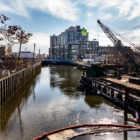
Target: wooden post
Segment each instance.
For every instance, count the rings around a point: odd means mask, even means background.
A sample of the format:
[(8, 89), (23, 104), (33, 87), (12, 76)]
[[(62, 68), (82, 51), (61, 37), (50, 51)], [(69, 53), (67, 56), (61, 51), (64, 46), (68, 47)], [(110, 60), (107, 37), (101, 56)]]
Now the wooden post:
[(83, 77), (85, 77), (85, 72), (83, 68)]
[(124, 139), (122, 140), (127, 140), (128, 138), (128, 136), (127, 131), (124, 131)]
[(129, 89), (127, 87), (125, 90), (125, 96), (124, 109), (124, 124), (126, 125), (127, 124), (128, 116), (128, 107), (129, 93)]
[(2, 103), (2, 81), (0, 81), (0, 106)]
[(6, 79), (5, 82), (6, 83), (5, 88), (6, 92), (5, 90), (6, 98), (6, 102), (8, 98), (8, 92), (7, 94), (8, 90), (8, 84), (7, 80), (9, 79)]

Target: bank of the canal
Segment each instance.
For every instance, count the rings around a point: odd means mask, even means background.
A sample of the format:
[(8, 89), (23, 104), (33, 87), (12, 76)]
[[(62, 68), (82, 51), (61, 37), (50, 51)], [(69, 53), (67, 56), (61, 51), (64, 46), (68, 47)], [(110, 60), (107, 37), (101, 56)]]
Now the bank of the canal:
[[(72, 125), (87, 123), (108, 123), (123, 124), (124, 119), (123, 115), (123, 111), (118, 108), (114, 105), (102, 98), (98, 96), (89, 95), (85, 95), (85, 92), (81, 92), (77, 90), (78, 85), (79, 85), (78, 81), (80, 79), (82, 72), (70, 66), (52, 66), (48, 67), (43, 67), (40, 73), (32, 81), (16, 94), (5, 104), (0, 107), (0, 140), (30, 140), (44, 133)], [(137, 138), (137, 132), (131, 136)], [(135, 124), (129, 121), (129, 124), (135, 125)], [(124, 138), (120, 135), (120, 140)]]

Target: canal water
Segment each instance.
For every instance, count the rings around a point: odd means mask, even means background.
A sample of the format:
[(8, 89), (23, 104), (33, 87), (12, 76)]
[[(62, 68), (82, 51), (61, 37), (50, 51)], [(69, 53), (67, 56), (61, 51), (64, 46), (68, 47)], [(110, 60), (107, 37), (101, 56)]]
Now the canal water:
[[(79, 82), (77, 81), (81, 78), (82, 71), (78, 70), (73, 67), (69, 66), (50, 66), (48, 67), (43, 67), (40, 73), (26, 85), (13, 97), (4, 105), (0, 107), (0, 140), (31, 140), (36, 137), (44, 133), (69, 126), (87, 123), (103, 123), (124, 124), (124, 118), (123, 111), (103, 98), (98, 96), (90, 95), (91, 94), (84, 91), (78, 91)], [(123, 134), (117, 134), (117, 136), (112, 136), (115, 134), (107, 135), (106, 138), (110, 140), (126, 140), (128, 136), (130, 140), (131, 139), (139, 139), (140, 133), (134, 131), (133, 135), (127, 135), (124, 138)], [(87, 136), (82, 139), (92, 140), (91, 136)], [(96, 136), (99, 140), (104, 138), (104, 136)], [(131, 125), (135, 125), (132, 121), (127, 122)]]

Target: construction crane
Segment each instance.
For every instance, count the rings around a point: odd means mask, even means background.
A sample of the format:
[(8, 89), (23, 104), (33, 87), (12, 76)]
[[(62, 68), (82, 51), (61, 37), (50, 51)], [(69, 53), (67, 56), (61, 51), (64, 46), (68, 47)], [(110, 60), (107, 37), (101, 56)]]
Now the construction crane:
[(123, 47), (125, 47), (122, 43), (120, 39), (119, 40), (118, 36), (124, 40), (128, 43), (135, 48), (138, 47), (133, 43), (132, 43), (128, 40), (123, 37), (119, 34), (112, 30), (107, 26), (103, 24), (100, 20), (97, 20), (97, 22), (100, 26), (109, 39), (111, 40), (115, 47), (119, 48), (118, 49), (123, 55), (126, 59), (128, 65), (134, 67), (136, 66), (135, 57), (134, 59), (133, 50), (130, 55), (130, 52), (127, 52), (123, 50)]
[(135, 48), (139, 47), (138, 46), (130, 41), (130, 40), (127, 39), (118, 33), (116, 32), (112, 29), (105, 25), (99, 20), (97, 20), (97, 22), (100, 26), (109, 39), (111, 40), (114, 45), (114, 46), (119, 47), (124, 47), (124, 46), (121, 42), (121, 40), (116, 37), (118, 36), (126, 42), (131, 46)]
[(105, 25), (99, 20), (97, 22), (100, 26), (109, 39), (111, 40), (115, 47), (123, 47), (125, 46), (121, 43), (121, 39), (120, 41), (116, 36), (115, 33), (112, 32), (110, 28)]

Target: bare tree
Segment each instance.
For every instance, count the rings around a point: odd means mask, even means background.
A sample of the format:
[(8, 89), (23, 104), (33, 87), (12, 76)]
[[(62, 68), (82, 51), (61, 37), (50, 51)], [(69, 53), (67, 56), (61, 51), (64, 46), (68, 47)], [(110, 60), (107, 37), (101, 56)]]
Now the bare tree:
[(10, 19), (6, 16), (2, 14), (1, 16), (0, 14), (0, 33), (2, 36), (0, 40), (3, 40), (4, 38), (10, 42), (12, 44), (18, 44), (18, 43), (17, 39), (16, 34), (22, 30), (22, 28), (20, 26), (14, 25), (7, 26), (6, 22), (8, 22), (6, 21)]
[(139, 53), (140, 53), (140, 44), (136, 46), (135, 47), (135, 51)]
[[(1, 16), (0, 14), (0, 34), (4, 36), (5, 37), (6, 37), (6, 33), (7, 29), (6, 31), (7, 26), (6, 28), (6, 23), (5, 23), (9, 18), (6, 16), (2, 14)], [(3, 37), (0, 37), (0, 41), (4, 39)]]
[(21, 30), (20, 32), (16, 33), (16, 37), (19, 43), (20, 43), (19, 52), (19, 58), (20, 56), (21, 48), (22, 44), (26, 44), (29, 40), (29, 39), (32, 35), (32, 33), (25, 33), (25, 31)]
[(3, 40), (4, 38), (9, 41), (12, 45), (16, 44), (20, 44), (19, 52), (19, 56), (20, 58), (20, 53), (22, 44), (26, 44), (29, 40), (29, 38), (33, 35), (30, 33), (25, 33), (25, 32), (20, 26), (14, 25), (7, 26), (6, 21), (10, 19), (6, 16), (2, 14), (1, 16), (0, 14), (0, 26), (1, 24), (0, 29), (0, 34), (4, 36), (5, 37), (0, 37), (0, 40)]

